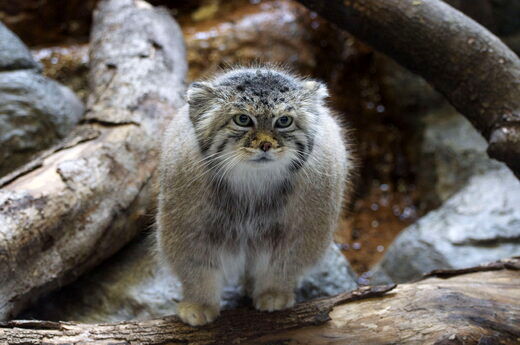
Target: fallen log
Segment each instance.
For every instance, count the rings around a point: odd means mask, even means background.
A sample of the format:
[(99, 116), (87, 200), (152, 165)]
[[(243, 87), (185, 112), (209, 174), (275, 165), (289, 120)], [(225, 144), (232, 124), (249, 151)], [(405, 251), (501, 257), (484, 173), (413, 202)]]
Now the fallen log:
[(71, 322), (27, 321), (11, 321), (0, 324), (0, 340), (8, 344), (82, 344), (86, 343), (103, 344), (254, 344), (371, 344), (517, 344), (520, 334), (520, 258), (515, 258), (472, 269), (456, 271), (438, 271), (418, 282), (394, 286), (367, 287), (348, 293), (329, 298), (302, 303), (289, 310), (270, 313), (260, 312), (250, 309), (225, 310), (215, 323), (199, 328), (188, 327), (173, 316), (149, 321), (131, 321), (108, 324), (80, 324)]
[(504, 44), (495, 36), (479, 24), (440, 0), (408, 0), (396, 1), (362, 0), (333, 1), (297, 0), (302, 4), (394, 59), (405, 67), (423, 77), (445, 96), (448, 101), (461, 113), (466, 116), (475, 127), (489, 141), (488, 152), (490, 157), (506, 163), (519, 179), (520, 177), (520, 59)]
[(62, 143), (1, 181), (0, 198), (0, 320), (11, 318), (32, 300), (56, 287), (69, 282), (118, 250), (140, 231), (144, 225), (139, 221), (146, 214), (151, 198), (151, 177), (157, 165), (157, 139), (166, 123), (184, 103), (184, 79), (187, 70), (182, 32), (166, 10), (154, 8), (145, 2), (137, 0), (108, 0), (101, 2), (94, 16), (90, 54), (91, 68), (90, 77), (91, 91), (84, 122)]

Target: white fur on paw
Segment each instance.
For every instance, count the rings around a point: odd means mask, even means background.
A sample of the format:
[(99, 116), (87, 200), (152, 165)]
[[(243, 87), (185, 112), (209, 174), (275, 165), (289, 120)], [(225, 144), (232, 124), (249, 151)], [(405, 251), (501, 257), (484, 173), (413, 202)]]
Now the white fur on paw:
[(219, 314), (218, 308), (206, 305), (202, 305), (197, 303), (187, 302), (179, 302), (177, 308), (177, 314), (182, 321), (192, 326), (201, 326), (214, 321)]
[(255, 308), (261, 311), (267, 311), (271, 312), (273, 311), (280, 310), (292, 307), (295, 303), (294, 294), (293, 292), (268, 291), (259, 295), (255, 300)]

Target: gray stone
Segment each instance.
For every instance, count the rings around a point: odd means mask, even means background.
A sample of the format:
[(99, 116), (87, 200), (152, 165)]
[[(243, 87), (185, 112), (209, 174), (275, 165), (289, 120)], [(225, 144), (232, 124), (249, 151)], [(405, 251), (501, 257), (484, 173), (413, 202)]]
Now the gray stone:
[(50, 79), (40, 75), (35, 70), (17, 70), (19, 71), (0, 72), (0, 176), (22, 164), (36, 152), (44, 149), (66, 135), (79, 121), (84, 111), (83, 104), (70, 89)]
[(445, 110), (441, 113), (437, 113), (425, 118), (426, 128), (424, 140), (422, 168), (419, 172), (422, 183), (431, 185), (431, 193), (438, 202), (445, 202), (437, 209), (430, 212), (402, 232), (390, 247), (382, 260), (372, 271), (371, 283), (402, 282), (417, 278), (432, 270), (470, 267), (520, 254), (520, 183), (510, 170), (503, 164), (488, 158), (485, 152), (486, 144), (484, 140), (471, 126), (467, 120), (452, 110)]
[(404, 230), (392, 244), (385, 256), (372, 272), (372, 283), (386, 283), (392, 280), (397, 283), (408, 281), (435, 269), (446, 269), (470, 267), (520, 254), (520, 183), (507, 167), (491, 170), (487, 173), (473, 176), (465, 187), (448, 200), (443, 206), (421, 218), (418, 222)]
[(39, 64), (35, 62), (29, 50), (17, 36), (13, 33), (0, 21), (0, 71), (23, 69), (40, 69)]
[[(33, 308), (18, 317), (54, 320), (74, 320), (84, 322), (102, 322), (152, 318), (175, 314), (177, 301), (182, 298), (182, 288), (180, 282), (163, 266), (158, 264), (151, 254), (152, 250), (150, 242), (139, 240), (127, 247), (107, 262), (69, 286), (42, 299)], [(302, 283), (297, 295), (299, 301), (307, 299), (337, 294), (357, 288), (356, 278), (350, 266), (337, 247), (333, 244), (321, 263), (309, 273)], [(223, 308), (228, 309), (244, 304), (243, 290), (241, 286), (228, 286), (223, 292)]]
[(331, 245), (325, 256), (320, 263), (305, 276), (301, 283), (301, 288), (298, 290), (297, 297), (299, 301), (308, 300), (321, 297), (336, 295), (340, 293), (353, 290), (357, 288), (357, 277), (350, 265), (336, 245)]
[(452, 107), (444, 107), (431, 112), (422, 119), (424, 130), (424, 136), (421, 151), (418, 176), (418, 186), (422, 196), (421, 202), (424, 209), (430, 209), (437, 207), (464, 186), (471, 176), (484, 173), (490, 169), (496, 169), (504, 166), (495, 160), (489, 159), (486, 153), (487, 145), (486, 141), (473, 127), (466, 118), (460, 115)]

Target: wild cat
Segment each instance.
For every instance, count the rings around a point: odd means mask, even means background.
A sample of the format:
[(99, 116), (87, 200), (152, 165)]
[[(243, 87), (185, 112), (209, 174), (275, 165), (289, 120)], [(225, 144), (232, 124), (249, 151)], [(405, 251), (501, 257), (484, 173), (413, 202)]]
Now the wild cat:
[(292, 307), (296, 301), (294, 291), (303, 273), (320, 259), (329, 245), (339, 217), (347, 179), (352, 166), (344, 133), (326, 105), (327, 89), (322, 83), (299, 77), (282, 70), (261, 67), (232, 69), (216, 75), (213, 79), (192, 84), (187, 93), (188, 104), (171, 122), (163, 139), (160, 167), (160, 189), (157, 220), (157, 240), (159, 254), (183, 283), (184, 298), (178, 305), (178, 316), (185, 322), (193, 326), (207, 324), (219, 315), (221, 293), (226, 276), (235, 271), (245, 276), (247, 290), (257, 310), (272, 311)]

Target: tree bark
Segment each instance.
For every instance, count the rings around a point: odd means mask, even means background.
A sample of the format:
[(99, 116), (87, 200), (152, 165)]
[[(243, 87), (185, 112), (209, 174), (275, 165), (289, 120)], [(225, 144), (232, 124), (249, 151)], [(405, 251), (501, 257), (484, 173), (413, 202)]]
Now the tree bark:
[(166, 123), (184, 103), (184, 79), (187, 70), (182, 32), (166, 10), (156, 9), (139, 0), (109, 0), (101, 2), (94, 16), (94, 24), (91, 39), (91, 93), (84, 122), (66, 140), (31, 163), (1, 180), (0, 199), (0, 319), (9, 319), (39, 295), (72, 280), (118, 250), (142, 229), (142, 223), (138, 221), (146, 214), (152, 196), (150, 181), (157, 163), (157, 139)]
[(212, 324), (198, 328), (187, 326), (173, 316), (149, 321), (132, 321), (109, 324), (80, 324), (69, 322), (29, 321), (11, 321), (0, 324), (0, 340), (8, 344), (153, 344), (306, 344), (495, 344), (518, 344), (520, 330), (520, 258), (515, 258), (467, 270), (437, 272), (418, 282), (396, 286), (364, 287), (356, 291), (329, 298), (302, 303), (289, 310), (270, 313), (259, 312), (251, 309), (241, 309), (226, 311)]
[(440, 0), (394, 0), (390, 1), (370, 0), (337, 0), (331, 1), (299, 0), (302, 4), (391, 57), (407, 68), (423, 77), (445, 96), (447, 100), (475, 126), (489, 143), (488, 150), (489, 156), (506, 163), (519, 179), (520, 177), (520, 60), (508, 47), (482, 26)]

